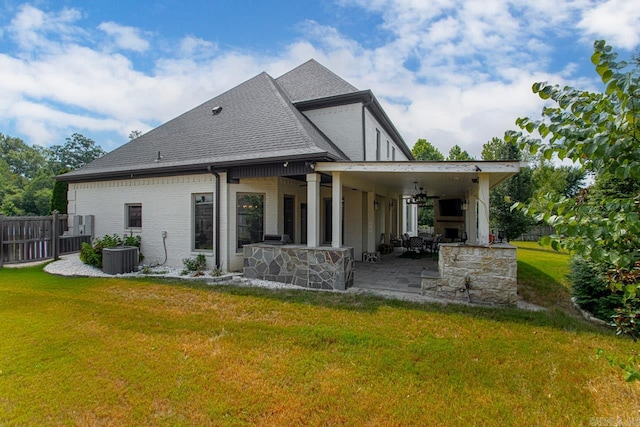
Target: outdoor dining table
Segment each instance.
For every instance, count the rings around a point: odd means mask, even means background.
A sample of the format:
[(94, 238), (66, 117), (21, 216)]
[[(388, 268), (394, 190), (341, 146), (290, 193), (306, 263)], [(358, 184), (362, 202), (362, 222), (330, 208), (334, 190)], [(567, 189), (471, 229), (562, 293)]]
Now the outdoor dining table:
[(435, 238), (433, 237), (423, 237), (424, 247), (426, 249), (432, 252), (434, 248), (433, 247), (435, 240)]

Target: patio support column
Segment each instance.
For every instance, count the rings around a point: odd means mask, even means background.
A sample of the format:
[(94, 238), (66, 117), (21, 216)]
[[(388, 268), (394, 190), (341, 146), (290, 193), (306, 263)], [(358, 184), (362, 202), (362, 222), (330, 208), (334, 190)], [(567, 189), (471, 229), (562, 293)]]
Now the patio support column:
[(342, 185), (341, 172), (333, 172), (332, 175), (332, 241), (331, 245), (335, 248), (340, 248), (342, 244)]
[(375, 236), (375, 222), (376, 224), (374, 202), (375, 198), (375, 192), (371, 191), (367, 193), (367, 248), (366, 252), (376, 252), (376, 244), (377, 240)]
[(404, 200), (400, 194), (395, 201), (395, 229), (396, 237), (400, 238), (403, 234), (403, 208)]
[(307, 247), (318, 247), (320, 243), (320, 184), (321, 176), (317, 173), (309, 173), (306, 175), (307, 185)]
[(478, 176), (479, 180), (478, 187), (478, 231), (478, 244), (483, 245), (488, 245), (489, 243), (490, 226), (489, 219), (490, 216), (489, 211), (490, 207), (489, 188), (489, 175), (485, 173), (479, 173)]
[(467, 202), (468, 208), (465, 214), (466, 216), (466, 228), (468, 235), (469, 243), (474, 244), (478, 244), (478, 231), (476, 226), (477, 222), (478, 203), (476, 194), (471, 195), (471, 194), (467, 196)]
[(385, 198), (381, 204), (381, 208), (383, 213), (382, 223), (384, 224), (384, 243), (389, 245), (390, 241), (389, 235), (391, 231), (391, 225), (392, 215), (391, 210), (388, 204), (389, 198)]

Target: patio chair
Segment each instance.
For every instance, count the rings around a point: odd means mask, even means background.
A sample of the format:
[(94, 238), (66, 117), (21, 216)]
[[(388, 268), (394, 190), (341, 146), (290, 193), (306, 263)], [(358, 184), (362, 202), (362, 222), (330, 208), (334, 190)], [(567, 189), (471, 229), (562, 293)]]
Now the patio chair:
[(388, 254), (392, 252), (393, 252), (393, 246), (390, 244), (386, 244), (385, 241), (385, 237), (383, 232), (381, 235), (379, 246), (379, 252), (382, 254)]
[(439, 247), (442, 237), (442, 235), (441, 234), (437, 234), (431, 246), (431, 251), (434, 255), (438, 253), (439, 253)]
[(408, 234), (409, 233), (404, 233), (402, 237), (402, 246), (405, 250), (405, 251), (409, 249), (410, 248), (409, 244), (410, 238)]
[(398, 239), (394, 234), (390, 234), (390, 242), (391, 244), (394, 248), (403, 246), (402, 245), (402, 240)]
[(410, 250), (412, 250), (416, 252), (420, 252), (424, 250), (424, 239), (418, 236), (414, 236), (409, 238), (409, 246)]

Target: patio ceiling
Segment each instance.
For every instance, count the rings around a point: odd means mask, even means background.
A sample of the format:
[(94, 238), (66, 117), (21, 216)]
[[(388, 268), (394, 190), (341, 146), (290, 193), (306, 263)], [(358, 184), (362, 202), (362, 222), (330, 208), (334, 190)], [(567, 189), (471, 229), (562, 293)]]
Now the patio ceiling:
[(488, 174), (491, 188), (517, 173), (525, 164), (517, 161), (425, 162), (417, 161), (408, 162), (322, 162), (316, 164), (315, 171), (330, 174), (334, 172), (341, 172), (343, 186), (365, 191), (373, 191), (377, 194), (392, 196), (397, 194), (410, 195), (414, 190), (414, 182), (417, 182), (418, 188), (423, 187), (427, 194), (433, 196), (445, 197), (449, 195), (460, 195), (472, 192), (473, 188), (477, 184), (473, 182), (481, 174)]

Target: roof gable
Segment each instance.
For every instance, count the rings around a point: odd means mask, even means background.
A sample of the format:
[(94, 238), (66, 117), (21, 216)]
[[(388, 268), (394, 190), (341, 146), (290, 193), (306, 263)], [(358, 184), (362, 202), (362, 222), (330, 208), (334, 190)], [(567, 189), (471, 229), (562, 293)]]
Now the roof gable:
[(358, 91), (358, 89), (316, 61), (312, 59), (277, 78), (276, 82), (281, 86), (288, 97), (294, 103), (313, 99), (324, 98)]

